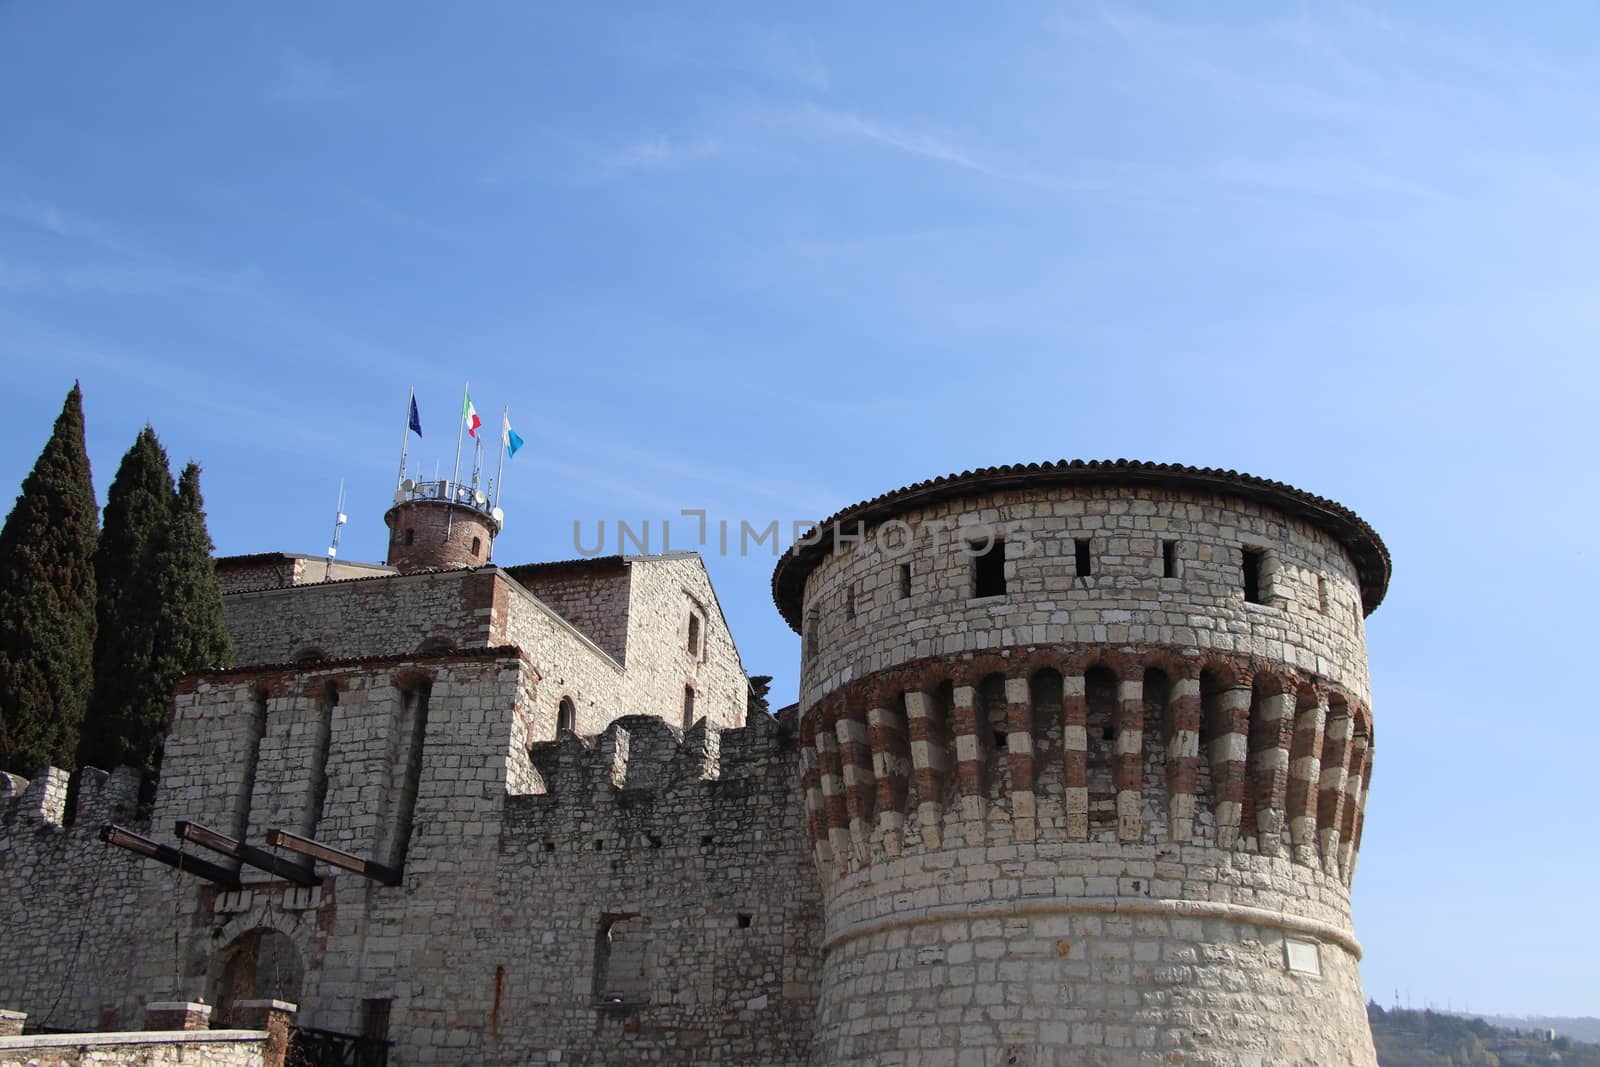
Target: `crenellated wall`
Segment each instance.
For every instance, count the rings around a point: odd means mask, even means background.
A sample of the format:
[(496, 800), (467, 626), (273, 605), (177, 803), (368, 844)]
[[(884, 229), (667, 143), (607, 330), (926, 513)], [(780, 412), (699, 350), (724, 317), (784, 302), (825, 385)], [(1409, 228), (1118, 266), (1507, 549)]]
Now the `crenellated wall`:
[(6, 889), (0, 893), (0, 1006), (27, 1012), (33, 1025), (50, 1027), (95, 1026), (109, 1028), (138, 1023), (139, 1016), (124, 1012), (124, 996), (134, 961), (133, 933), (139, 923), (144, 867), (134, 856), (108, 848), (99, 840), (100, 825), (111, 820), (139, 827), (135, 814), (139, 779), (126, 767), (111, 775), (91, 767), (81, 773), (73, 811), (67, 812), (69, 774), (52, 767), (30, 781), (0, 773), (0, 866)]
[(571, 735), (532, 751), (545, 793), (510, 798), (501, 837), (501, 899), (527, 902), (517, 921), (528, 935), (512, 941), (504, 985), (504, 1020), (493, 1063), (547, 1062), (630, 1065), (635, 1063), (804, 1065), (810, 1062), (822, 901), (805, 840), (793, 730), (761, 717), (742, 729), (722, 730), (702, 719), (686, 734), (654, 717), (632, 716), (615, 721), (593, 742)]

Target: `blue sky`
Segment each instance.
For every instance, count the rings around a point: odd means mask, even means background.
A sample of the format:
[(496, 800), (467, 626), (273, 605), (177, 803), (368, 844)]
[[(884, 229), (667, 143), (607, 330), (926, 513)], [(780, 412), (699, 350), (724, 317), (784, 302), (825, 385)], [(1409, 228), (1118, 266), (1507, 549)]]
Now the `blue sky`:
[[(1124, 456), (1244, 469), (1339, 499), (1377, 526), (1396, 559), (1391, 595), (1369, 622), (1379, 756), (1355, 901), (1369, 995), (1498, 1011), (1600, 1014), (1593, 686), (1595, 416), (1600, 267), (1600, 25), (1593, 5), (1219, 6), (1021, 5), (745, 5), (680, 14), (661, 5), (547, 12), (523, 5), (397, 6), (56, 5), (0, 1), (0, 487), (21, 482), (73, 377), (85, 385), (91, 453), (101, 494), (140, 425), (151, 421), (176, 460), (200, 459), (219, 551), (323, 550), (341, 477), (349, 483), (344, 557), (380, 560), (406, 392), (415, 385), (427, 436), (412, 458), (449, 469), (462, 379), (486, 416), (507, 404), (528, 448), (507, 469), (502, 563), (572, 556), (573, 522), (662, 520), (696, 507), (736, 523), (811, 518), (922, 477), (998, 462)], [(770, 554), (709, 561), (746, 664), (792, 700), (800, 649), (769, 603)]]

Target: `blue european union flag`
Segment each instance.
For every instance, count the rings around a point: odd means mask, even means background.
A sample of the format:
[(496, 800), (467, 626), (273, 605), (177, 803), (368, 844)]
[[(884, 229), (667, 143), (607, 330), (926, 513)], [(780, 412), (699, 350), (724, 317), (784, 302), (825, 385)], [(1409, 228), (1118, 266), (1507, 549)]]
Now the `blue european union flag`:
[(421, 438), (422, 432), (418, 410), (414, 397), (410, 400), (409, 429), (414, 432)]

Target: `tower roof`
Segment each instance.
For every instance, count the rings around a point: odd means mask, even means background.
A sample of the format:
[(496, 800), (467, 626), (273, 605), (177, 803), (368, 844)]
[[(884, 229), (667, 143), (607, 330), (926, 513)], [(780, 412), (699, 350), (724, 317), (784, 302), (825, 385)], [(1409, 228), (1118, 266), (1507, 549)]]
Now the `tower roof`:
[[(1369, 615), (1383, 600), (1391, 573), (1391, 557), (1381, 538), (1369, 524), (1341, 504), (1282, 483), (1231, 470), (1122, 459), (1108, 460), (1063, 460), (980, 468), (918, 482), (847, 507), (817, 524), (824, 534), (842, 525), (873, 527), (908, 511), (944, 501), (1009, 490), (1064, 487), (1149, 487), (1218, 494), (1263, 504), (1279, 512), (1305, 521), (1340, 542), (1356, 565), (1364, 612)], [(779, 559), (771, 580), (773, 596), (780, 613), (795, 631), (800, 632), (805, 581), (831, 550), (831, 538), (825, 535), (810, 543), (796, 542)]]

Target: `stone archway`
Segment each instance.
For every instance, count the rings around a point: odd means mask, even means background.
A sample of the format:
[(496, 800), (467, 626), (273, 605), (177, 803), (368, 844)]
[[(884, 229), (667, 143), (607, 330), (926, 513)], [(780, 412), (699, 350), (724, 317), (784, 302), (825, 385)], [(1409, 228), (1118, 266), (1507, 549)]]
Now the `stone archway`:
[(300, 1002), (304, 969), (299, 953), (288, 935), (269, 927), (258, 927), (242, 934), (227, 945), (218, 955), (213, 973), (211, 993), (215, 1016), (227, 1026), (235, 1003), (252, 999), (275, 999), (296, 1003)]

